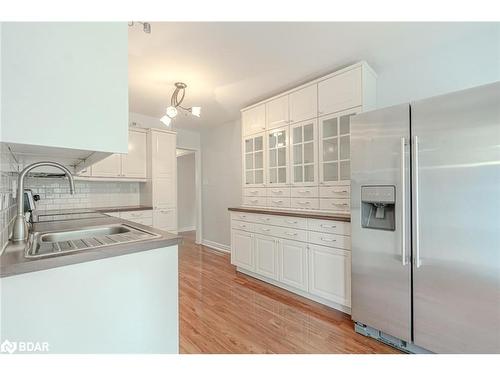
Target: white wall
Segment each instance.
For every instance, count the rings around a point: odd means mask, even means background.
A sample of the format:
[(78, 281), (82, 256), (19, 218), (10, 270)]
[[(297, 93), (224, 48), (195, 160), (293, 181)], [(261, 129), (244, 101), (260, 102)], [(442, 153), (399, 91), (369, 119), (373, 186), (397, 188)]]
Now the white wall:
[(193, 153), (188, 154), (177, 157), (177, 191), (178, 227), (178, 231), (194, 230), (196, 227), (196, 200), (195, 177), (195, 154)]
[(414, 56), (409, 56), (405, 61), (395, 61), (389, 66), (382, 66), (377, 69), (378, 77), (377, 104), (379, 108), (447, 93), (493, 82), (500, 81), (500, 27), (499, 31), (484, 35), (480, 38), (475, 35), (435, 49), (432, 54), (420, 55), (416, 50)]
[(230, 245), (230, 219), (228, 207), (240, 206), (241, 192), (241, 133), (240, 120), (205, 129), (202, 133), (202, 190), (203, 212), (203, 241), (208, 244), (212, 242), (222, 245), (228, 249)]

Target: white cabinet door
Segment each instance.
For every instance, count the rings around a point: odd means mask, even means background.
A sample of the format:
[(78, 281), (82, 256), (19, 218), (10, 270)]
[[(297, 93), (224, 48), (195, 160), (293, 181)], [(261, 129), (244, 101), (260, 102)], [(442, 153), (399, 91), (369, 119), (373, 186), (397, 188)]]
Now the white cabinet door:
[(319, 115), (324, 115), (341, 111), (360, 106), (362, 105), (362, 72), (361, 67), (359, 67), (337, 75), (323, 81), (318, 84), (318, 93)]
[(286, 125), (289, 123), (289, 108), (288, 95), (287, 95), (274, 99), (266, 103), (266, 130), (272, 129)]
[(278, 252), (277, 245), (278, 243), (276, 239), (272, 237), (259, 235), (255, 235), (254, 239), (255, 259), (255, 272), (263, 276), (276, 280), (278, 279)]
[(274, 186), (279, 185), (285, 185), (289, 183), (289, 173), (288, 168), (289, 164), (288, 141), (289, 143), (288, 134), (289, 127), (288, 126), (276, 129), (275, 129), (266, 133), (267, 135), (266, 145), (267, 153), (266, 159), (267, 175), (267, 183)]
[(350, 251), (346, 251), (322, 246), (313, 245), (309, 245), (309, 292), (316, 295), (334, 302), (350, 307), (351, 283), (351, 277), (350, 273), (351, 263)]
[(153, 180), (153, 207), (157, 208), (176, 207), (176, 184), (174, 179), (168, 178), (158, 178)]
[(291, 183), (294, 185), (314, 185), (318, 183), (317, 162), (317, 121), (313, 119), (303, 122), (294, 124), (290, 126), (290, 138), (291, 150), (290, 154), (291, 172)]
[(152, 131), (152, 158), (153, 178), (166, 178), (164, 177), (172, 178), (176, 177), (176, 135), (170, 133), (158, 132)]
[(264, 186), (265, 182), (264, 177), (264, 148), (265, 133), (261, 133), (261, 134), (243, 138), (243, 176), (244, 186)]
[(319, 180), (321, 185), (348, 184), (350, 179), (350, 119), (357, 111), (346, 111), (338, 114), (325, 116), (319, 119)]
[(238, 230), (232, 230), (231, 251), (231, 263), (236, 266), (249, 270), (253, 271), (255, 268), (254, 252), (253, 239), (253, 234), (246, 232)]
[(129, 131), (128, 150), (128, 154), (122, 155), (122, 176), (134, 178), (146, 178), (146, 140), (147, 136), (144, 132)]
[(167, 231), (176, 232), (177, 230), (177, 213), (175, 208), (161, 208), (153, 210), (153, 227), (158, 229)]
[(279, 280), (284, 283), (298, 289), (308, 291), (307, 244), (302, 242), (287, 240), (280, 240), (279, 243), (280, 255), (279, 259), (280, 261)]
[(289, 119), (290, 123), (299, 122), (305, 120), (311, 119), (317, 117), (318, 110), (317, 97), (317, 84), (313, 84), (315, 85), (308, 86), (292, 93), (289, 96), (289, 109), (290, 117)]
[(104, 159), (92, 165), (92, 177), (120, 177), (121, 173), (121, 154), (112, 154)]
[(262, 104), (242, 112), (242, 132), (243, 136), (245, 136), (261, 132), (266, 129), (266, 111), (265, 104)]

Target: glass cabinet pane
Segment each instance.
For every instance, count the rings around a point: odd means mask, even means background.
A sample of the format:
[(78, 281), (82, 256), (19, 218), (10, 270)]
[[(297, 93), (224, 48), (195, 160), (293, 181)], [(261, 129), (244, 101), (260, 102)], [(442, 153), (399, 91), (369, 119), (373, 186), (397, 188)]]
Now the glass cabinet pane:
[(278, 171), (278, 182), (281, 183), (286, 183), (286, 168), (279, 168)]
[(308, 124), (304, 126), (304, 142), (313, 141), (314, 133), (314, 129), (313, 124)]
[(245, 183), (248, 184), (253, 184), (253, 173), (255, 172), (251, 171), (247, 171), (245, 175), (246, 175), (246, 179)]
[(350, 161), (341, 161), (340, 164), (340, 180), (349, 180), (350, 178)]
[(245, 151), (246, 153), (254, 151), (253, 150), (253, 139), (248, 139), (246, 140), (245, 141)]
[(340, 125), (339, 134), (342, 135), (349, 134), (350, 132), (350, 117), (351, 115), (340, 116)]
[(337, 138), (331, 138), (333, 139), (324, 140), (323, 143), (323, 161), (333, 161), (338, 160), (338, 143)]
[(322, 132), (322, 137), (324, 138), (333, 137), (337, 136), (337, 125), (338, 121), (337, 118), (331, 118), (333, 119), (328, 119), (323, 121), (322, 124), (323, 127)]
[(294, 182), (303, 182), (302, 169), (303, 169), (302, 166), (295, 166), (294, 169)]
[(271, 149), (276, 148), (276, 137), (275, 133), (271, 133), (273, 134), (269, 134), (268, 139), (268, 147)]
[(301, 143), (302, 141), (302, 127), (298, 126), (300, 127), (297, 127), (293, 128), (293, 144)]
[(253, 154), (251, 153), (245, 155), (245, 169), (248, 170), (252, 170), (253, 168)]
[(286, 148), (279, 148), (278, 151), (278, 166), (286, 166)]
[(255, 153), (255, 167), (256, 169), (263, 168), (263, 151), (260, 151)]
[(270, 150), (269, 151), (269, 167), (275, 167), (277, 164), (277, 151), (276, 149), (272, 149)]
[(350, 137), (351, 136), (348, 135), (340, 137), (339, 149), (340, 147), (340, 159), (342, 160), (349, 159), (350, 157)]
[(305, 166), (304, 167), (304, 182), (314, 182), (314, 165), (307, 165)]
[(302, 145), (300, 144), (298, 145), (294, 145), (293, 148), (293, 163), (294, 165), (298, 164), (302, 164)]
[(255, 151), (259, 151), (263, 150), (263, 136), (259, 136), (254, 139), (254, 147)]
[(277, 147), (285, 147), (286, 145), (286, 133), (284, 129), (283, 131), (281, 131), (277, 132)]
[(277, 169), (275, 168), (273, 168), (269, 170), (269, 179), (270, 183), (277, 183)]
[(314, 146), (312, 142), (311, 142), (304, 144), (304, 163), (314, 163)]
[(255, 183), (258, 184), (262, 184), (264, 182), (263, 179), (263, 170), (256, 170), (255, 173)]
[(323, 166), (323, 175), (324, 181), (337, 181), (338, 179), (338, 167), (337, 162), (332, 162), (334, 163), (324, 163)]

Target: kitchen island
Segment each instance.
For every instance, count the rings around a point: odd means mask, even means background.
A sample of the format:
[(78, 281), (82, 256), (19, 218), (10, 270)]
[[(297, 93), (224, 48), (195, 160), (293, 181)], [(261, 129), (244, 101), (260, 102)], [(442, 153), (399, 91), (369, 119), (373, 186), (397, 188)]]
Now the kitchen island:
[(175, 235), (121, 219), (104, 215), (88, 219), (33, 223), (33, 230), (45, 232), (77, 229), (82, 227), (105, 225), (126, 225), (152, 233), (155, 237), (140, 241), (122, 243), (58, 255), (36, 258), (25, 258), (24, 245), (9, 244), (0, 257), (0, 277), (1, 311), (0, 341), (41, 343), (51, 353), (178, 353), (178, 244), (180, 239)]

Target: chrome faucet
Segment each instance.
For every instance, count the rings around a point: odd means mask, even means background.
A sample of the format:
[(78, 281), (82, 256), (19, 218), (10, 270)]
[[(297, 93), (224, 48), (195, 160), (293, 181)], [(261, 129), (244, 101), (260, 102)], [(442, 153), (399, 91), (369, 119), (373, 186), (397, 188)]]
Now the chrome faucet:
[(24, 212), (24, 179), (28, 172), (35, 168), (42, 166), (49, 166), (59, 168), (65, 173), (69, 180), (70, 189), (70, 193), (74, 195), (74, 179), (69, 169), (62, 165), (56, 162), (44, 161), (27, 165), (19, 175), (17, 189), (17, 214), (14, 223), (11, 239), (13, 242), (26, 241), (28, 234), (28, 226)]

